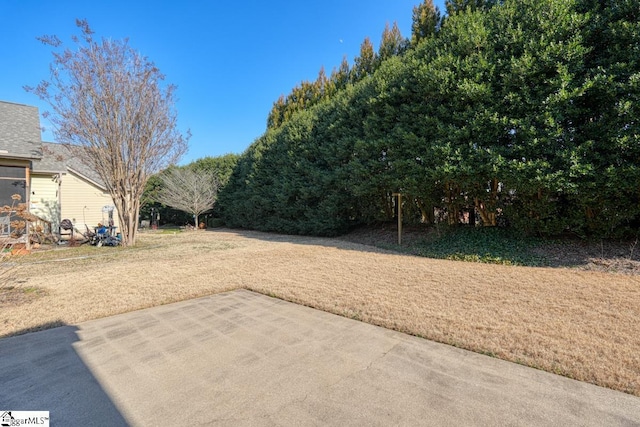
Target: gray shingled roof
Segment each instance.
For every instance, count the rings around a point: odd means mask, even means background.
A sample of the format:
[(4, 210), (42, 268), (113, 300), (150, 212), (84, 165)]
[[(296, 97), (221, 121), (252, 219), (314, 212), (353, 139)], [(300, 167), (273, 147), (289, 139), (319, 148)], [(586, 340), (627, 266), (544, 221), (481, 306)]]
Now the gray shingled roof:
[(104, 183), (93, 169), (82, 161), (75, 151), (82, 148), (78, 147), (70, 147), (60, 144), (45, 142), (41, 142), (39, 116), (37, 107), (0, 101), (0, 158), (28, 159), (32, 160), (33, 172), (38, 173), (66, 173), (70, 169), (104, 187)]
[(65, 173), (70, 169), (78, 173), (104, 187), (104, 183), (94, 169), (84, 163), (80, 158), (75, 151), (83, 148), (79, 147), (73, 147), (57, 143), (42, 142), (42, 158), (38, 160), (33, 161), (33, 173)]
[(37, 107), (0, 101), (0, 157), (22, 159), (38, 159), (42, 157), (41, 146), (41, 132), (39, 119), (39, 115)]

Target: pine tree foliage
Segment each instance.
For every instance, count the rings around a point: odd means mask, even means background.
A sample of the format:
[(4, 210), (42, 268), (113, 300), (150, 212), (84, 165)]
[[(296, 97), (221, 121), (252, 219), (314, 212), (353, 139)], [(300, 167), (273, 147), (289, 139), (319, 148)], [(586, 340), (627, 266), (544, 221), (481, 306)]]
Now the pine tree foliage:
[(391, 29), (387, 23), (382, 34), (381, 42), (379, 48), (377, 58), (380, 62), (401, 54), (406, 49), (407, 41), (402, 35), (398, 27), (397, 22), (394, 22)]
[(424, 0), (424, 2), (414, 7), (412, 18), (412, 30), (411, 41), (412, 45), (415, 45), (424, 39), (434, 36), (441, 26), (442, 20), (441, 14), (438, 8), (433, 4), (433, 0)]
[(367, 36), (361, 44), (359, 56), (355, 58), (352, 70), (352, 81), (357, 82), (372, 74), (375, 69), (377, 62), (377, 55), (370, 38)]
[(333, 69), (330, 77), (330, 81), (334, 86), (336, 91), (340, 90), (345, 89), (350, 80), (350, 67), (346, 56), (344, 56), (340, 65), (338, 69)]
[(445, 7), (448, 15), (453, 15), (457, 13), (466, 11), (467, 10), (472, 11), (481, 10), (485, 10), (501, 2), (498, 0), (445, 0)]
[(461, 218), (477, 217), (477, 224), (488, 226), (502, 225), (533, 234), (573, 233), (582, 236), (612, 237), (637, 233), (640, 220), (640, 22), (637, 1), (600, 2), (595, 0), (508, 0), (502, 1), (450, 2), (446, 21), (432, 32), (413, 32), (410, 48), (375, 62), (376, 55), (370, 42), (364, 44), (350, 72), (350, 82), (325, 97), (290, 113), (278, 128), (270, 128), (243, 154), (219, 200), (222, 214), (228, 225), (291, 233), (330, 235), (341, 233), (353, 225), (393, 218), (395, 209), (393, 193), (403, 192), (405, 219), (417, 222), (458, 224)]

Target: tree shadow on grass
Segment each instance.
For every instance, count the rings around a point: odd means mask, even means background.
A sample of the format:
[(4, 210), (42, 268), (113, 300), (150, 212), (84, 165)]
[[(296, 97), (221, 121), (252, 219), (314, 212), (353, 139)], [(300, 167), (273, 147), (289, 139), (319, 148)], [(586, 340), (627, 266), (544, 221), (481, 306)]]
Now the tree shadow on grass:
[(381, 253), (389, 254), (390, 253), (403, 253), (392, 247), (380, 247), (370, 243), (351, 240), (343, 236), (329, 237), (321, 237), (301, 235), (291, 235), (244, 229), (217, 228), (206, 232), (214, 233), (218, 232), (229, 233), (248, 239), (258, 240), (273, 243), (287, 243), (316, 246), (321, 246), (345, 250), (352, 250), (360, 252)]
[(231, 232), (246, 238), (274, 242), (315, 245), (365, 252), (380, 253), (394, 253), (439, 259), (537, 267), (569, 268), (635, 275), (640, 275), (640, 244), (637, 240), (619, 241), (610, 240), (596, 241), (587, 241), (575, 238), (549, 239), (526, 237), (512, 233), (510, 229), (459, 227), (450, 229), (445, 227), (403, 227), (401, 246), (397, 244), (398, 234), (396, 225), (387, 223), (370, 226), (360, 227), (344, 235), (331, 238), (279, 234), (241, 229), (215, 229), (220, 231)]

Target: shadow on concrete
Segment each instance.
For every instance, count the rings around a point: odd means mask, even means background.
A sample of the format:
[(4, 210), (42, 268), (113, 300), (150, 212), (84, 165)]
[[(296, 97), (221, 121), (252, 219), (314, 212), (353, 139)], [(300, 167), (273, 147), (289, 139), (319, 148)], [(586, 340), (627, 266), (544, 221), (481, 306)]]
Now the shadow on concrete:
[(59, 327), (67, 325), (62, 321), (59, 320), (57, 321), (42, 323), (33, 327), (26, 328), (16, 331), (12, 331), (0, 336), (0, 344), (2, 339), (14, 336), (22, 335), (35, 332), (46, 330)]
[(0, 405), (2, 410), (16, 410), (49, 411), (51, 426), (128, 426), (127, 422), (100, 384), (75, 350), (74, 344), (80, 341), (77, 334), (78, 328), (73, 326), (62, 326), (55, 328), (23, 335), (0, 339)]

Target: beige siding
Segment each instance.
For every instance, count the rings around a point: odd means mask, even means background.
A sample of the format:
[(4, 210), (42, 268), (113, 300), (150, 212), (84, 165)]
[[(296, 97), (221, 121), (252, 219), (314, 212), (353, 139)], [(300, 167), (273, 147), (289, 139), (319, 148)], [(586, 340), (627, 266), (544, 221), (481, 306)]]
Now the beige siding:
[[(114, 205), (112, 200), (108, 193), (103, 191), (99, 188), (88, 181), (72, 173), (67, 173), (62, 177), (61, 194), (61, 215), (62, 219), (69, 219), (74, 223), (77, 230), (84, 232), (86, 229), (85, 225), (92, 229), (99, 223), (107, 224), (108, 220), (108, 213), (103, 212), (103, 207)], [(114, 210), (114, 217), (115, 225), (118, 226), (117, 212)]]
[(42, 218), (52, 222), (55, 231), (57, 230), (60, 219), (60, 209), (58, 195), (59, 188), (57, 175), (40, 175), (34, 173), (31, 178), (30, 212)]

